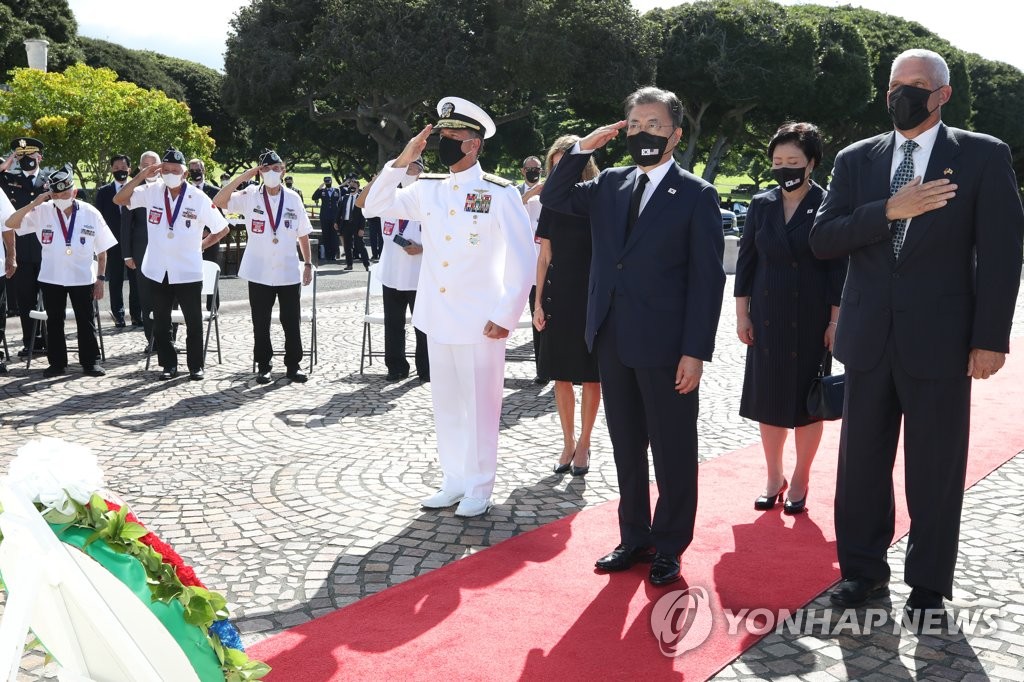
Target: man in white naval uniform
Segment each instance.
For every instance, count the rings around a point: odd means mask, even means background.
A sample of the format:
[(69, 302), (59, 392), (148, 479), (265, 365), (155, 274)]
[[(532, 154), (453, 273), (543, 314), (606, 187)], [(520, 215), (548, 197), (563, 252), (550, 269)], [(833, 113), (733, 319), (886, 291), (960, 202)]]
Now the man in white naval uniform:
[[(505, 340), (522, 314), (537, 266), (530, 223), (517, 190), (511, 182), (483, 172), (477, 161), (485, 139), (495, 134), (494, 121), (479, 107), (458, 97), (447, 97), (438, 102), (439, 121), (413, 137), (398, 158), (387, 163), (365, 195), (365, 204), (368, 215), (397, 215), (422, 222), (423, 252), (413, 324), (427, 335), (438, 453), (443, 475), (441, 490), (421, 502), (426, 508), (444, 508), (459, 503), (456, 516), (478, 516), (488, 511), (495, 477), (505, 355)], [(399, 190), (409, 164), (419, 158), (434, 127), (440, 130), (439, 159), (452, 171), (446, 175), (421, 175), (421, 181)]]

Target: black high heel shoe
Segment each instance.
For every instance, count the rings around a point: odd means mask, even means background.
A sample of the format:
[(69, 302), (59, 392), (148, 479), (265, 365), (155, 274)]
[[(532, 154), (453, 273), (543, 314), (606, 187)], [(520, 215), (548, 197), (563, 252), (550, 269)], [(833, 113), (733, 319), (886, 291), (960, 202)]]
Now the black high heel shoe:
[(777, 503), (783, 502), (785, 492), (788, 488), (788, 481), (784, 479), (783, 483), (779, 490), (774, 494), (770, 496), (763, 495), (756, 498), (754, 505), (755, 510), (764, 511), (773, 509)]
[(789, 515), (796, 515), (806, 512), (807, 491), (802, 499), (793, 502), (788, 497), (785, 501), (783, 509), (784, 514)]
[[(573, 468), (572, 463), (573, 459), (572, 456), (568, 462), (556, 464), (553, 469), (554, 474), (561, 474), (568, 473)], [(575, 450), (573, 453), (573, 458), (575, 455)]]
[[(588, 447), (587, 454), (586, 465), (581, 467), (573, 465), (571, 471), (572, 476), (576, 476), (581, 477), (586, 475), (589, 472), (590, 450)], [(575, 453), (574, 456), (575, 459)]]

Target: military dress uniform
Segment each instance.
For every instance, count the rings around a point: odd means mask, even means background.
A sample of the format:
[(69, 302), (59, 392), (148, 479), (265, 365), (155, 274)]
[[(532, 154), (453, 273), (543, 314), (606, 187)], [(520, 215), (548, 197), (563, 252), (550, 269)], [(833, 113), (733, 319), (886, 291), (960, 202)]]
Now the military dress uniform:
[[(4, 271), (0, 271), (0, 339), (6, 339), (6, 276)], [(0, 190), (0, 233), (10, 231), (5, 224), (7, 219), (13, 214), (15, 209), (4, 192)], [(6, 362), (8, 358), (0, 355), (0, 374), (7, 374)], [(0, 240), (0, 253), (3, 257), (3, 262), (6, 263), (6, 245)]]
[[(32, 323), (29, 313), (35, 309), (39, 291), (39, 276), (41, 260), (41, 250), (39, 241), (35, 236), (22, 234), (16, 237), (16, 258), (17, 268), (10, 282), (8, 293), (19, 313), (23, 333), (22, 342), (26, 349), (29, 345)], [(0, 187), (7, 195), (16, 210), (26, 206), (46, 190), (44, 178), (40, 175), (38, 164), (31, 155), (42, 151), (43, 143), (33, 138), (18, 138), (11, 142), (11, 149), (19, 158), (19, 171), (0, 173)], [(37, 336), (36, 347), (41, 349), (45, 342)]]
[(300, 237), (309, 236), (312, 228), (300, 197), (282, 184), (276, 196), (271, 196), (265, 187), (253, 185), (232, 194), (227, 205), (227, 212), (241, 215), (245, 222), (248, 240), (237, 276), (247, 280), (254, 335), (254, 359), (261, 374), (270, 371), (273, 353), (270, 331), (273, 307), (276, 298), (280, 307), (280, 320), (285, 336), (285, 351), (284, 362), (290, 376), (298, 373), (303, 353), (300, 329), (300, 304), (301, 282), (297, 244)]
[[(411, 187), (397, 189), (407, 172), (390, 161), (384, 167), (366, 196), (365, 209), (371, 215), (397, 215), (421, 222), (424, 248), (412, 323), (427, 335), (439, 460), (444, 475), (441, 492), (422, 502), (427, 507), (447, 507), (462, 499), (456, 514), (465, 516), (483, 513), (488, 508), (495, 477), (506, 340), (487, 338), (482, 332), (489, 321), (513, 331), (522, 313), (535, 272), (535, 254), (529, 219), (515, 185), (499, 177), (484, 173), (478, 163), (465, 170), (444, 175), (423, 174)], [(490, 138), (495, 126), (483, 110), (462, 99), (449, 97), (438, 103), (439, 128), (471, 128)], [(478, 511), (463, 513), (464, 507)]]
[(188, 369), (194, 378), (202, 378), (203, 362), (202, 307), (201, 297), (203, 273), (202, 243), (204, 226), (216, 235), (228, 226), (227, 220), (213, 205), (209, 197), (200, 190), (186, 183), (181, 184), (178, 198), (173, 199), (162, 179), (135, 187), (128, 208), (132, 210), (142, 208), (146, 210), (148, 229), (148, 243), (141, 267), (142, 273), (148, 280), (154, 319), (153, 334), (159, 362), (165, 375), (177, 373), (177, 358), (172, 344), (171, 325), (171, 308), (177, 299), (186, 324), (186, 349)]
[[(59, 374), (66, 368), (68, 361), (65, 333), (65, 310), (69, 298), (76, 319), (80, 363), (88, 374), (103, 374), (102, 369), (97, 367), (99, 352), (94, 322), (93, 291), (99, 275), (94, 257), (115, 245), (117, 241), (102, 215), (96, 208), (83, 201), (74, 200), (69, 216), (50, 200), (39, 205), (24, 216), (18, 231), (36, 239), (40, 243), (41, 261), (39, 280), (46, 315), (48, 374)], [(51, 191), (60, 192), (71, 188), (73, 184), (70, 165), (50, 175)]]

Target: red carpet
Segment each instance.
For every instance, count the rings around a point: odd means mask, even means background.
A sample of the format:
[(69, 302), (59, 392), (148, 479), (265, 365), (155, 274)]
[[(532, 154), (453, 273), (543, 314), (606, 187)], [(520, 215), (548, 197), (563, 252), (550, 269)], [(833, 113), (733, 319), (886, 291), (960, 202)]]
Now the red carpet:
[[(609, 576), (590, 571), (594, 560), (617, 544), (616, 502), (607, 503), (532, 531), (251, 646), (249, 654), (274, 666), (270, 681), (377, 680), (569, 680), (706, 679), (759, 639), (747, 634), (728, 635), (723, 609), (797, 609), (838, 580), (832, 510), (839, 423), (828, 424), (813, 472), (807, 515), (791, 518), (777, 511), (756, 513), (751, 503), (763, 485), (763, 458), (759, 444), (717, 458), (700, 467), (700, 500), (695, 541), (683, 556), (684, 582), (667, 589), (652, 589), (645, 580), (646, 566)], [(968, 486), (1024, 449), (1024, 425), (1018, 411), (1024, 400), (1024, 354), (1017, 354), (994, 380), (975, 382)], [(664, 593), (687, 586), (706, 588), (714, 614), (711, 636), (700, 646), (674, 659), (661, 654), (650, 624), (653, 605)], [(908, 531), (908, 519), (902, 494), (898, 493), (897, 536)], [(902, 464), (896, 462), (897, 490), (902, 491)], [(793, 571), (793, 556), (799, 557), (800, 571)]]

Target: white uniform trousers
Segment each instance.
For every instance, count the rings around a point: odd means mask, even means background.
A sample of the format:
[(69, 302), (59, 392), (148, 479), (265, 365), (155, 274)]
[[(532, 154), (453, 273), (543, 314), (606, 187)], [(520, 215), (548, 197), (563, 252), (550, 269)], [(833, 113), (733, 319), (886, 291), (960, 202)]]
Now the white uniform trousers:
[(503, 391), (505, 355), (505, 340), (488, 339), (478, 344), (440, 344), (428, 336), (428, 348), (431, 373), (431, 386), (439, 460), (443, 475), (443, 490), (450, 492), (459, 492), (470, 498), (489, 498), (495, 481), (499, 424)]

